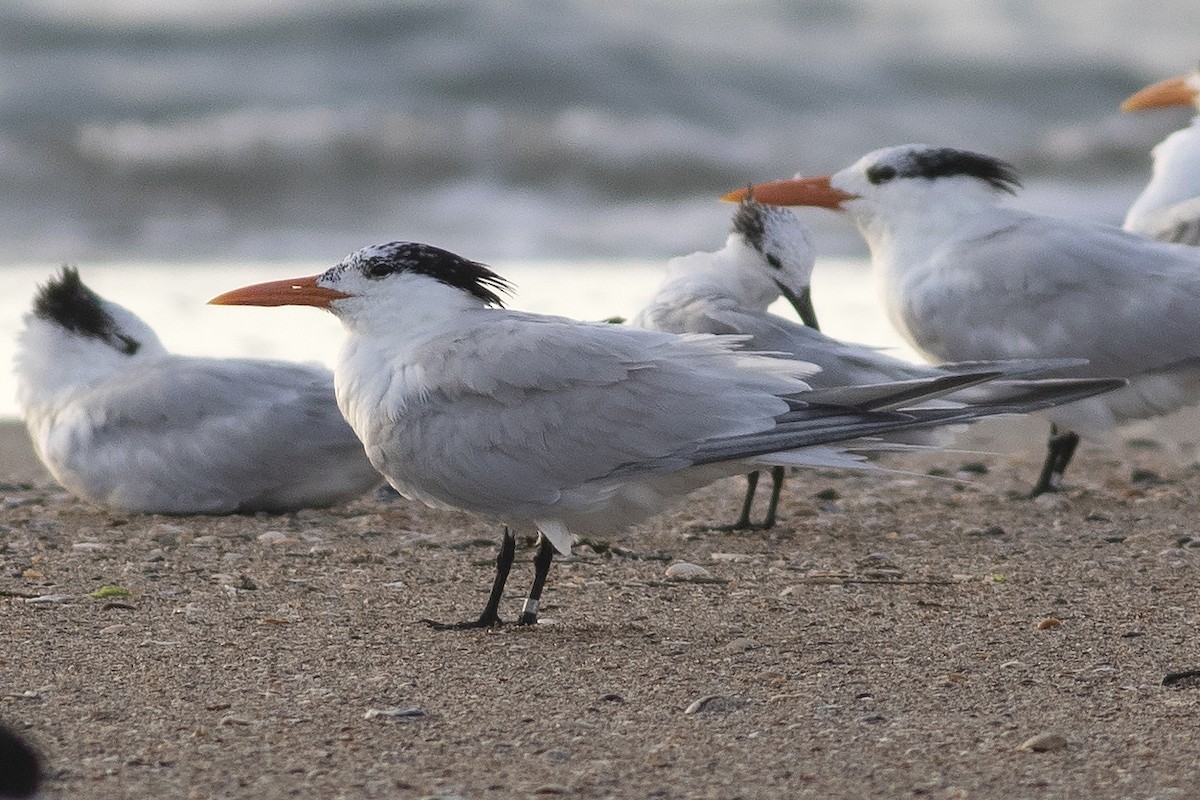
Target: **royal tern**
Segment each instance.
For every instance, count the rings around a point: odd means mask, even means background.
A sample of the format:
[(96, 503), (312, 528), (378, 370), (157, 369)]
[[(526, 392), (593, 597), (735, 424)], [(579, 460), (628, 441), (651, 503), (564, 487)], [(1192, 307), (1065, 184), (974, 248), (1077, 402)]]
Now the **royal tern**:
[[(740, 338), (675, 334), (505, 310), (500, 295), (509, 284), (486, 266), (427, 244), (395, 242), (357, 250), (321, 275), (254, 285), (226, 293), (209, 302), (227, 305), (306, 305), (326, 309), (338, 316), (348, 332), (335, 369), (336, 399), (377, 467), (400, 493), (435, 507), (462, 509), (502, 520), (505, 528), (490, 598), (479, 619), (446, 627), (489, 627), (499, 623), (498, 606), (513, 557), (514, 533), (539, 533), (534, 581), (519, 621), (533, 623), (554, 552), (569, 553), (572, 532), (604, 535), (649, 516), (692, 489), (760, 465), (814, 465), (846, 462), (836, 444), (857, 437), (962, 420), (1024, 408), (1021, 403), (996, 403), (985, 407), (894, 411), (893, 406), (989, 379), (996, 373), (981, 372), (899, 384), (810, 391), (802, 379), (815, 369), (807, 363), (739, 351)], [(1100, 381), (1086, 391), (1108, 390), (1113, 384)]]
[[(1158, 240), (1200, 246), (1200, 114), (1196, 114), (1188, 126), (1169, 135), (1152, 150), (1152, 178), (1128, 211), (1122, 227)], [(1188, 105), (1200, 110), (1200, 69), (1190, 74), (1169, 79), (1149, 86), (1126, 99), (1122, 105), (1122, 110), (1131, 111)]]
[[(791, 211), (752, 202), (743, 203), (734, 216), (733, 228), (722, 249), (714, 252), (697, 252), (668, 261), (665, 280), (631, 322), (638, 327), (675, 333), (754, 334), (755, 330), (739, 330), (740, 314), (749, 315), (749, 324), (774, 317), (765, 311), (781, 294), (792, 304), (806, 327), (816, 331), (819, 327), (812, 301), (810, 283), (815, 251), (808, 229)], [(747, 474), (747, 489), (738, 519), (726, 528), (731, 530), (770, 529), (776, 522), (778, 504), (785, 476), (784, 466), (771, 467), (772, 487), (764, 520), (758, 526), (751, 523), (750, 514), (760, 475), (758, 470)], [(753, 350), (772, 350), (751, 339), (746, 348)]]
[[(1154, 417), (1200, 401), (1200, 249), (1150, 240), (1108, 225), (1050, 217), (999, 206), (998, 200), (1019, 185), (1012, 166), (988, 156), (952, 148), (907, 145), (878, 150), (831, 176), (797, 178), (754, 186), (753, 193), (759, 201), (782, 205), (809, 205), (848, 211), (869, 244), (874, 270), (892, 323), (916, 349), (933, 360), (950, 361), (1065, 357), (1087, 359), (1088, 364), (1061, 371), (1063, 375), (1127, 377), (1129, 387), (1054, 410), (1049, 452), (1035, 492), (1056, 489), (1082, 432), (1090, 437), (1127, 421)], [(726, 200), (741, 200), (745, 190), (727, 193)]]
[(35, 449), (52, 475), (71, 492), (90, 501), (128, 511), (171, 514), (282, 511), (335, 504), (358, 496), (383, 483), (334, 402), (332, 372), (319, 367), (278, 361), (184, 357), (168, 353), (152, 329), (130, 311), (97, 295), (83, 283), (76, 268), (65, 268), (38, 291), (20, 337), (16, 363), (19, 404)]

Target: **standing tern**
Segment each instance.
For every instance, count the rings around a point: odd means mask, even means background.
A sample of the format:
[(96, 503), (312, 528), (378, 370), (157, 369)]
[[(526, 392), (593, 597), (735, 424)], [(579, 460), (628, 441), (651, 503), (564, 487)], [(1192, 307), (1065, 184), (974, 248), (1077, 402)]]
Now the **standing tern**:
[[(949, 361), (1064, 357), (1088, 359), (1088, 364), (1061, 371), (1064, 375), (1126, 377), (1129, 387), (1054, 410), (1048, 454), (1034, 493), (1057, 489), (1082, 432), (1090, 437), (1124, 422), (1154, 417), (1200, 401), (1200, 249), (1159, 242), (1105, 224), (1048, 217), (996, 205), (1019, 184), (1012, 166), (988, 156), (944, 147), (905, 145), (876, 151), (831, 176), (792, 179), (754, 186), (753, 195), (762, 202), (784, 205), (811, 205), (849, 212), (870, 246), (873, 268), (892, 322), (914, 347), (931, 359)], [(745, 190), (727, 193), (726, 200), (741, 200)]]
[[(514, 532), (539, 534), (534, 580), (519, 621), (535, 623), (541, 595), (554, 553), (570, 553), (571, 533), (604, 534), (640, 521), (701, 485), (763, 465), (821, 465), (843, 462), (839, 442), (894, 430), (948, 423), (1045, 405), (1008, 402), (953, 409), (891, 410), (898, 404), (989, 379), (995, 372), (980, 372), (881, 386), (810, 390), (803, 378), (815, 369), (808, 363), (739, 351), (741, 338), (675, 334), (505, 310), (500, 295), (509, 283), (484, 265), (427, 244), (395, 242), (358, 250), (320, 275), (254, 285), (226, 293), (209, 302), (226, 305), (306, 305), (327, 309), (339, 317), (348, 333), (335, 368), (336, 399), (377, 467), (400, 493), (435, 507), (460, 509), (500, 519), (505, 527), (490, 598), (478, 619), (439, 628), (491, 627), (500, 623), (498, 608), (515, 550)], [(1116, 384), (1099, 380), (1068, 394), (1109, 390)]]
[(152, 329), (132, 312), (99, 296), (84, 284), (77, 270), (68, 267), (38, 290), (20, 338), (16, 362), (19, 404), (35, 449), (48, 470), (65, 487), (80, 498), (127, 511), (171, 514), (282, 511), (330, 505), (358, 497), (383, 482), (334, 402), (332, 373), (323, 368), (279, 361), (185, 357), (168, 353)]
[[(1196, 114), (1188, 126), (1169, 135), (1152, 150), (1152, 178), (1130, 208), (1124, 221), (1123, 228), (1160, 240), (1200, 246), (1200, 114)], [(1187, 105), (1200, 110), (1200, 69), (1190, 74), (1165, 80), (1149, 86), (1126, 99), (1122, 105), (1122, 110), (1133, 111)]]

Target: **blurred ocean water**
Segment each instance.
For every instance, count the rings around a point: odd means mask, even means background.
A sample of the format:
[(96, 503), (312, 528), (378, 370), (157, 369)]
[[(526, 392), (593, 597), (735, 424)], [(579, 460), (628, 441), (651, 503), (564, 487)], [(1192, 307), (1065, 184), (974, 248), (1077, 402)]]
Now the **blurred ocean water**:
[[(10, 0), (0, 7), (0, 363), (10, 363), (17, 331), (35, 287), (62, 262), (77, 263), (97, 291), (145, 316), (176, 351), (331, 361), (341, 338), (337, 321), (306, 309), (215, 309), (202, 305), (209, 296), (248, 282), (317, 272), (359, 246), (401, 238), (428, 241), (494, 265), (519, 284), (513, 307), (594, 319), (633, 312), (658, 280), (666, 257), (721, 246), (732, 210), (715, 199), (722, 191), (757, 180), (834, 171), (875, 147), (918, 141), (974, 148), (1015, 162), (1027, 187), (1012, 203), (1064, 215), (1118, 221), (1148, 174), (1150, 146), (1190, 118), (1187, 109), (1124, 116), (1118, 102), (1144, 83), (1191, 69), (1199, 56), (1200, 3), (1118, 0), (656, 0), (464, 2), (457, 0)], [(830, 332), (880, 346), (899, 344), (875, 305), (858, 235), (843, 216), (801, 209), (818, 241), (817, 305)], [(11, 376), (0, 377), (0, 416), (15, 414)]]
[[(1120, 0), (738, 0), (588, 0), (482, 2), (395, 0), (10, 0), (0, 6), (0, 264), (66, 261), (273, 259), (328, 261), (367, 243), (403, 238), (431, 241), (480, 259), (656, 258), (720, 244), (729, 214), (714, 197), (728, 188), (791, 173), (826, 173), (879, 146), (915, 140), (976, 148), (1016, 162), (1029, 187), (1017, 204), (1116, 221), (1147, 175), (1149, 146), (1187, 118), (1186, 112), (1120, 115), (1118, 101), (1148, 81), (1186, 71), (1197, 61), (1200, 3)], [(861, 254), (860, 241), (843, 218), (813, 213), (824, 253)]]

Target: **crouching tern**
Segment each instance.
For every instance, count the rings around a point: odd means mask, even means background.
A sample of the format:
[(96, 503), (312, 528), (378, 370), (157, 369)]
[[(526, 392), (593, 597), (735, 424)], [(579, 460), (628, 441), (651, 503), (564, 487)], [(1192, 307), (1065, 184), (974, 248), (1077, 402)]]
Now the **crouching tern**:
[(76, 269), (67, 267), (38, 290), (19, 338), (16, 366), (19, 406), (38, 456), (56, 480), (78, 497), (124, 511), (175, 514), (283, 511), (332, 505), (358, 496), (383, 483), (334, 401), (332, 372), (324, 368), (272, 360), (188, 357), (168, 353), (152, 329), (128, 309), (102, 298), (84, 284)]
[[(761, 466), (855, 464), (840, 444), (854, 438), (1039, 407), (1054, 400), (1006, 400), (967, 407), (906, 410), (905, 404), (996, 377), (995, 371), (976, 371), (892, 384), (811, 390), (804, 380), (816, 367), (805, 362), (740, 351), (741, 337), (682, 335), (505, 310), (500, 296), (510, 285), (486, 266), (424, 243), (394, 242), (360, 249), (320, 275), (253, 285), (228, 292), (209, 302), (227, 305), (306, 305), (327, 309), (340, 318), (348, 333), (335, 368), (336, 399), (376, 467), (401, 494), (436, 507), (462, 509), (502, 520), (505, 527), (490, 598), (478, 619), (440, 627), (489, 627), (499, 624), (499, 604), (515, 551), (514, 534), (538, 534), (534, 581), (518, 621), (534, 623), (554, 552), (569, 553), (572, 534), (603, 535), (646, 518), (697, 487)], [(1060, 392), (1060, 399), (1111, 389), (1121, 382), (1085, 381)]]

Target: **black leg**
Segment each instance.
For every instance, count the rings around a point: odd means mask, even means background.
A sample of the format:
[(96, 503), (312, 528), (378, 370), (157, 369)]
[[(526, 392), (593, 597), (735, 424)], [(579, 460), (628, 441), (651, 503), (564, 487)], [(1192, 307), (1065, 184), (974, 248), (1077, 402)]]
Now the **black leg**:
[(539, 547), (534, 560), (535, 570), (533, 581), (521, 615), (518, 620), (519, 625), (536, 624), (538, 617), (538, 609), (542, 593), (554, 555), (554, 550), (553, 546), (547, 537), (539, 533)]
[(1047, 455), (1039, 479), (1030, 496), (1034, 497), (1047, 492), (1055, 492), (1060, 488), (1065, 470), (1071, 460), (1080, 440), (1079, 435), (1072, 431), (1059, 432), (1057, 426), (1052, 425), (1047, 447)]
[(460, 630), (478, 628), (490, 628), (499, 626), (501, 622), (498, 611), (503, 592), (515, 555), (515, 539), (506, 525), (504, 531), (501, 546), (496, 558), (496, 573), (487, 605), (477, 620), (454, 623), (442, 623), (427, 619), (421, 620), (435, 630)]
[(785, 477), (785, 467), (781, 466), (775, 466), (771, 468), (772, 484), (772, 490), (769, 501), (767, 512), (760, 529), (767, 530), (773, 528), (777, 520), (777, 509)]
[(777, 510), (786, 470), (780, 466), (771, 467), (772, 489), (766, 514), (761, 525), (755, 525), (750, 518), (753, 502), (760, 475), (758, 471), (747, 474), (747, 489), (739, 518), (732, 525), (718, 526), (713, 530), (735, 531), (750, 530), (766, 530), (774, 527), (777, 521)]
[(747, 489), (738, 519), (733, 523), (728, 525), (714, 526), (711, 530), (726, 531), (732, 531), (749, 530), (753, 528), (750, 518), (754, 497), (759, 480), (759, 471), (746, 474)]

